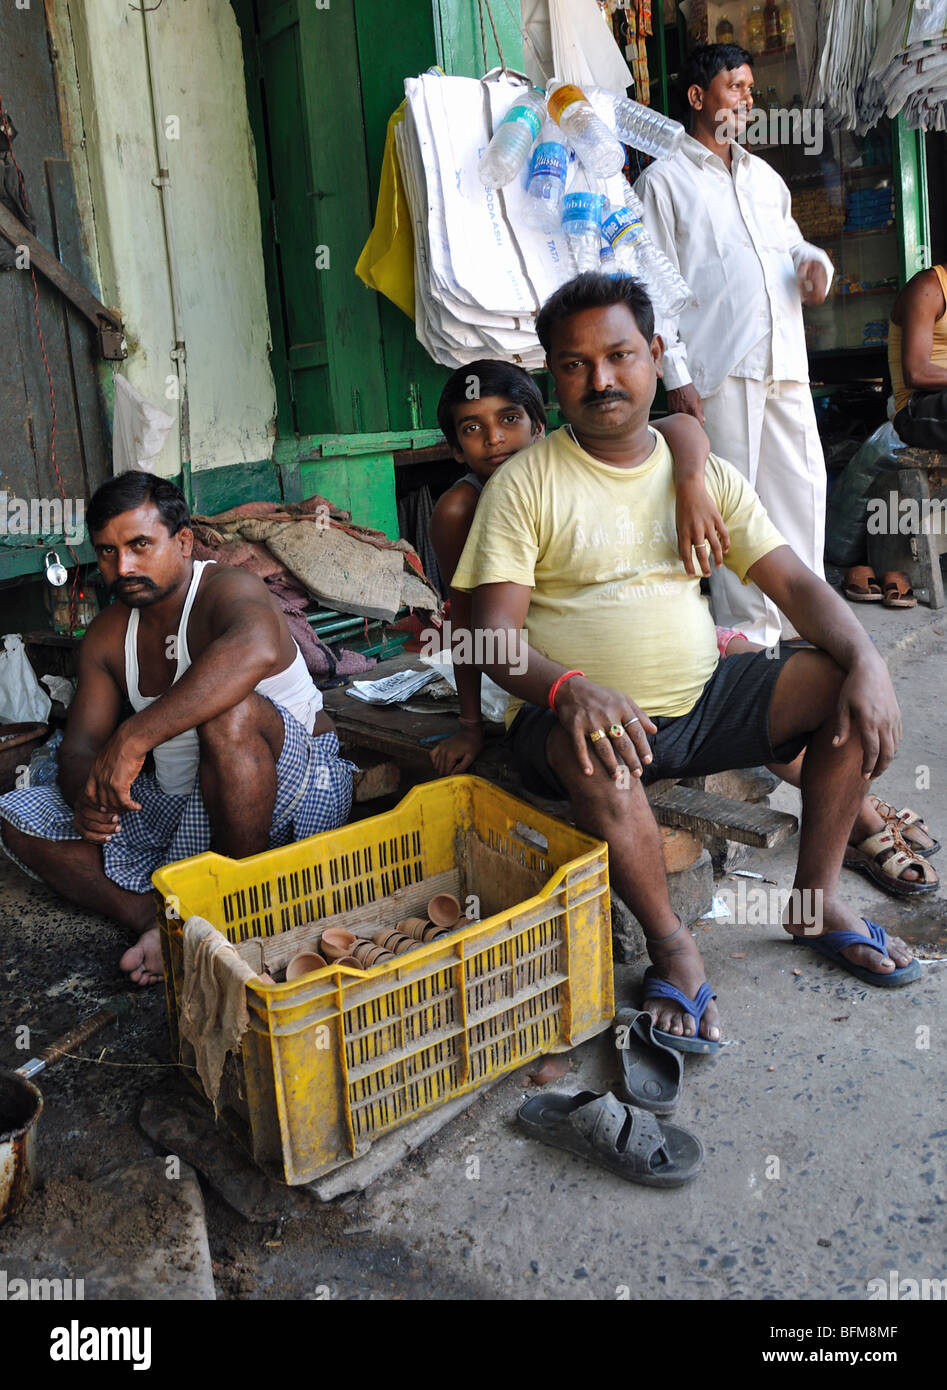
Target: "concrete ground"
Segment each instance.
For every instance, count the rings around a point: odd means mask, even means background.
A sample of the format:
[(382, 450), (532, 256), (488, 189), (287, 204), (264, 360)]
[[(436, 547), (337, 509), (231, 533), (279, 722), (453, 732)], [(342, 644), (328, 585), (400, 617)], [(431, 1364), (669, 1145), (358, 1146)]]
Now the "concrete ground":
[[(644, 1189), (519, 1135), (515, 1110), (532, 1088), (526, 1068), (507, 1078), (363, 1194), (324, 1207), (303, 1191), (288, 1193), (280, 1215), (261, 1224), (244, 1221), (202, 1180), (214, 1285), (217, 1298), (692, 1299), (859, 1300), (875, 1277), (942, 1278), (947, 1091), (943, 1014), (947, 967), (930, 963), (917, 984), (892, 992), (872, 989), (789, 943), (772, 917), (760, 926), (710, 919), (695, 928), (719, 1002), (728, 1046), (717, 1059), (693, 1058), (686, 1062), (685, 1095), (673, 1120), (700, 1135), (708, 1157), (696, 1182), (672, 1193)], [(78, 1206), (124, 1167), (164, 1153), (136, 1124), (143, 1100), (150, 1095), (173, 1101), (183, 1083), (169, 1059), (163, 994), (146, 991), (130, 1019), (42, 1075), (41, 1162), (46, 1188), (20, 1216), (0, 1227), (0, 1265), (18, 1273), (45, 1273), (63, 1220), (82, 1227)], [(123, 986), (115, 965), (122, 943), (116, 930), (95, 917), (73, 911), (4, 862), (0, 867), (0, 910), (5, 965), (0, 983), (0, 1065), (15, 1066)], [(921, 607), (913, 611), (858, 610), (890, 664), (906, 728), (899, 756), (877, 788), (889, 801), (922, 809), (933, 829), (947, 836), (947, 769), (944, 704), (947, 615)], [(942, 889), (915, 904), (892, 899), (855, 873), (843, 872), (845, 897), (874, 919), (905, 936), (933, 963), (947, 953), (947, 902)], [(609, 1033), (573, 1051), (558, 1089), (607, 1089), (618, 1077)], [(788, 889), (795, 854), (792, 843), (777, 852), (751, 851), (745, 865)], [(616, 995), (634, 1003), (643, 962), (616, 968)], [(798, 810), (798, 793), (782, 786), (772, 800), (777, 808)], [(30, 1051), (17, 1051), (16, 1027), (31, 1028)], [(736, 891), (738, 879), (716, 885)]]

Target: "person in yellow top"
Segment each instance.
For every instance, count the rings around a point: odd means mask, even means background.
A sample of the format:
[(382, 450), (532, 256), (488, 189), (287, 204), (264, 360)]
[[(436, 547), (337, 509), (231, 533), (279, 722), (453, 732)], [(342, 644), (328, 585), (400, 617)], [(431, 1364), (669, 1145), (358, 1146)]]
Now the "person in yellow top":
[(650, 301), (638, 280), (586, 273), (562, 286), (543, 306), (536, 325), (567, 425), (509, 459), (485, 486), (451, 585), (472, 594), (473, 629), (487, 673), (512, 694), (509, 739), (526, 786), (543, 795), (570, 799), (578, 826), (608, 841), (611, 882), (642, 924), (653, 965), (646, 976), (643, 1007), (653, 1015), (659, 1039), (688, 1052), (719, 1048), (718, 1017), (699, 951), (670, 907), (659, 833), (643, 790), (648, 781), (791, 760), (807, 748), (802, 777), (803, 819), (795, 888), (782, 923), (789, 934), (872, 984), (903, 984), (921, 973), (904, 944), (853, 913), (836, 895), (841, 858), (868, 782), (890, 763), (900, 738), (900, 715), (885, 663), (845, 604), (795, 556), (770, 521), (752, 487), (728, 462), (710, 455), (704, 481), (730, 535), (726, 566), (770, 596), (816, 649), (763, 650), (719, 661), (710, 607), (677, 554), (673, 471), (670, 450), (647, 422), (663, 355)]
[(898, 296), (892, 309), (888, 346), (889, 362), (895, 405), (894, 430), (905, 444), (947, 452), (947, 262), (915, 274)]

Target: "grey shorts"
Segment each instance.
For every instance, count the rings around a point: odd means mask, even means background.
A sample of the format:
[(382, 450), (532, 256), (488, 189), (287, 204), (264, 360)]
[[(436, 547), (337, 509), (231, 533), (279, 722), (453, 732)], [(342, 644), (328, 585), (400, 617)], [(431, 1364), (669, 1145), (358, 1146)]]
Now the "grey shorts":
[[(764, 651), (744, 653), (719, 661), (692, 709), (682, 716), (652, 718), (658, 730), (648, 738), (654, 760), (644, 767), (641, 780), (644, 785), (662, 778), (692, 777), (775, 762), (790, 763), (806, 747), (810, 734), (804, 733), (774, 748), (769, 735), (769, 709), (775, 684), (784, 665), (797, 654), (798, 648), (781, 645), (777, 656)], [(546, 740), (558, 720), (550, 709), (527, 703), (518, 713), (508, 733), (509, 746), (524, 786), (533, 793), (552, 799), (569, 799), (568, 792), (546, 759)]]

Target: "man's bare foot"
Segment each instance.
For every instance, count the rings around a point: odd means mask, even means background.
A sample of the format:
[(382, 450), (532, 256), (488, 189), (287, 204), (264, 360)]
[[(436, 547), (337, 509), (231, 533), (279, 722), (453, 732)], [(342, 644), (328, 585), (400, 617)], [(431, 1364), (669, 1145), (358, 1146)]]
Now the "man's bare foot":
[[(693, 1000), (706, 978), (705, 968), (696, 943), (686, 929), (665, 945), (658, 941), (648, 941), (648, 952), (659, 975)], [(684, 1012), (681, 1005), (672, 1000), (663, 998), (645, 997), (642, 1008), (651, 1014), (657, 1029), (671, 1034), (692, 1037), (698, 1031), (693, 1016)], [(719, 1040), (718, 1012), (712, 999), (708, 1004), (699, 1028), (700, 1037), (710, 1040)]]
[(153, 927), (145, 932), (134, 945), (125, 952), (119, 962), (120, 968), (128, 973), (132, 982), (141, 986), (147, 986), (160, 982), (163, 978), (163, 967), (159, 928)]
[[(869, 934), (864, 920), (838, 900), (823, 898), (820, 912), (814, 923), (810, 912), (808, 924), (803, 918), (806, 894), (799, 894), (799, 901), (792, 897), (785, 911), (782, 925), (789, 934), (807, 939), (829, 935), (835, 931), (853, 931), (869, 940)], [(889, 956), (884, 956), (872, 947), (851, 946), (842, 948), (841, 954), (852, 963), (879, 974), (888, 974), (897, 968), (909, 965), (913, 958), (911, 950), (902, 939), (887, 934)]]

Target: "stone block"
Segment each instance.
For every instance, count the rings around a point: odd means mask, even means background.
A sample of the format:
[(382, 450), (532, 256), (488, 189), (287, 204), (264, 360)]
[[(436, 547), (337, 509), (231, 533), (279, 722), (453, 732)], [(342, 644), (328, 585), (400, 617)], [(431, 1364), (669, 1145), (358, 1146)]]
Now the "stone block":
[[(672, 908), (687, 926), (711, 909), (713, 894), (713, 872), (710, 854), (704, 849), (695, 861), (686, 868), (667, 875), (669, 894)], [(637, 919), (624, 902), (612, 892), (612, 931), (614, 960), (620, 964), (633, 962), (645, 954), (644, 934)]]

